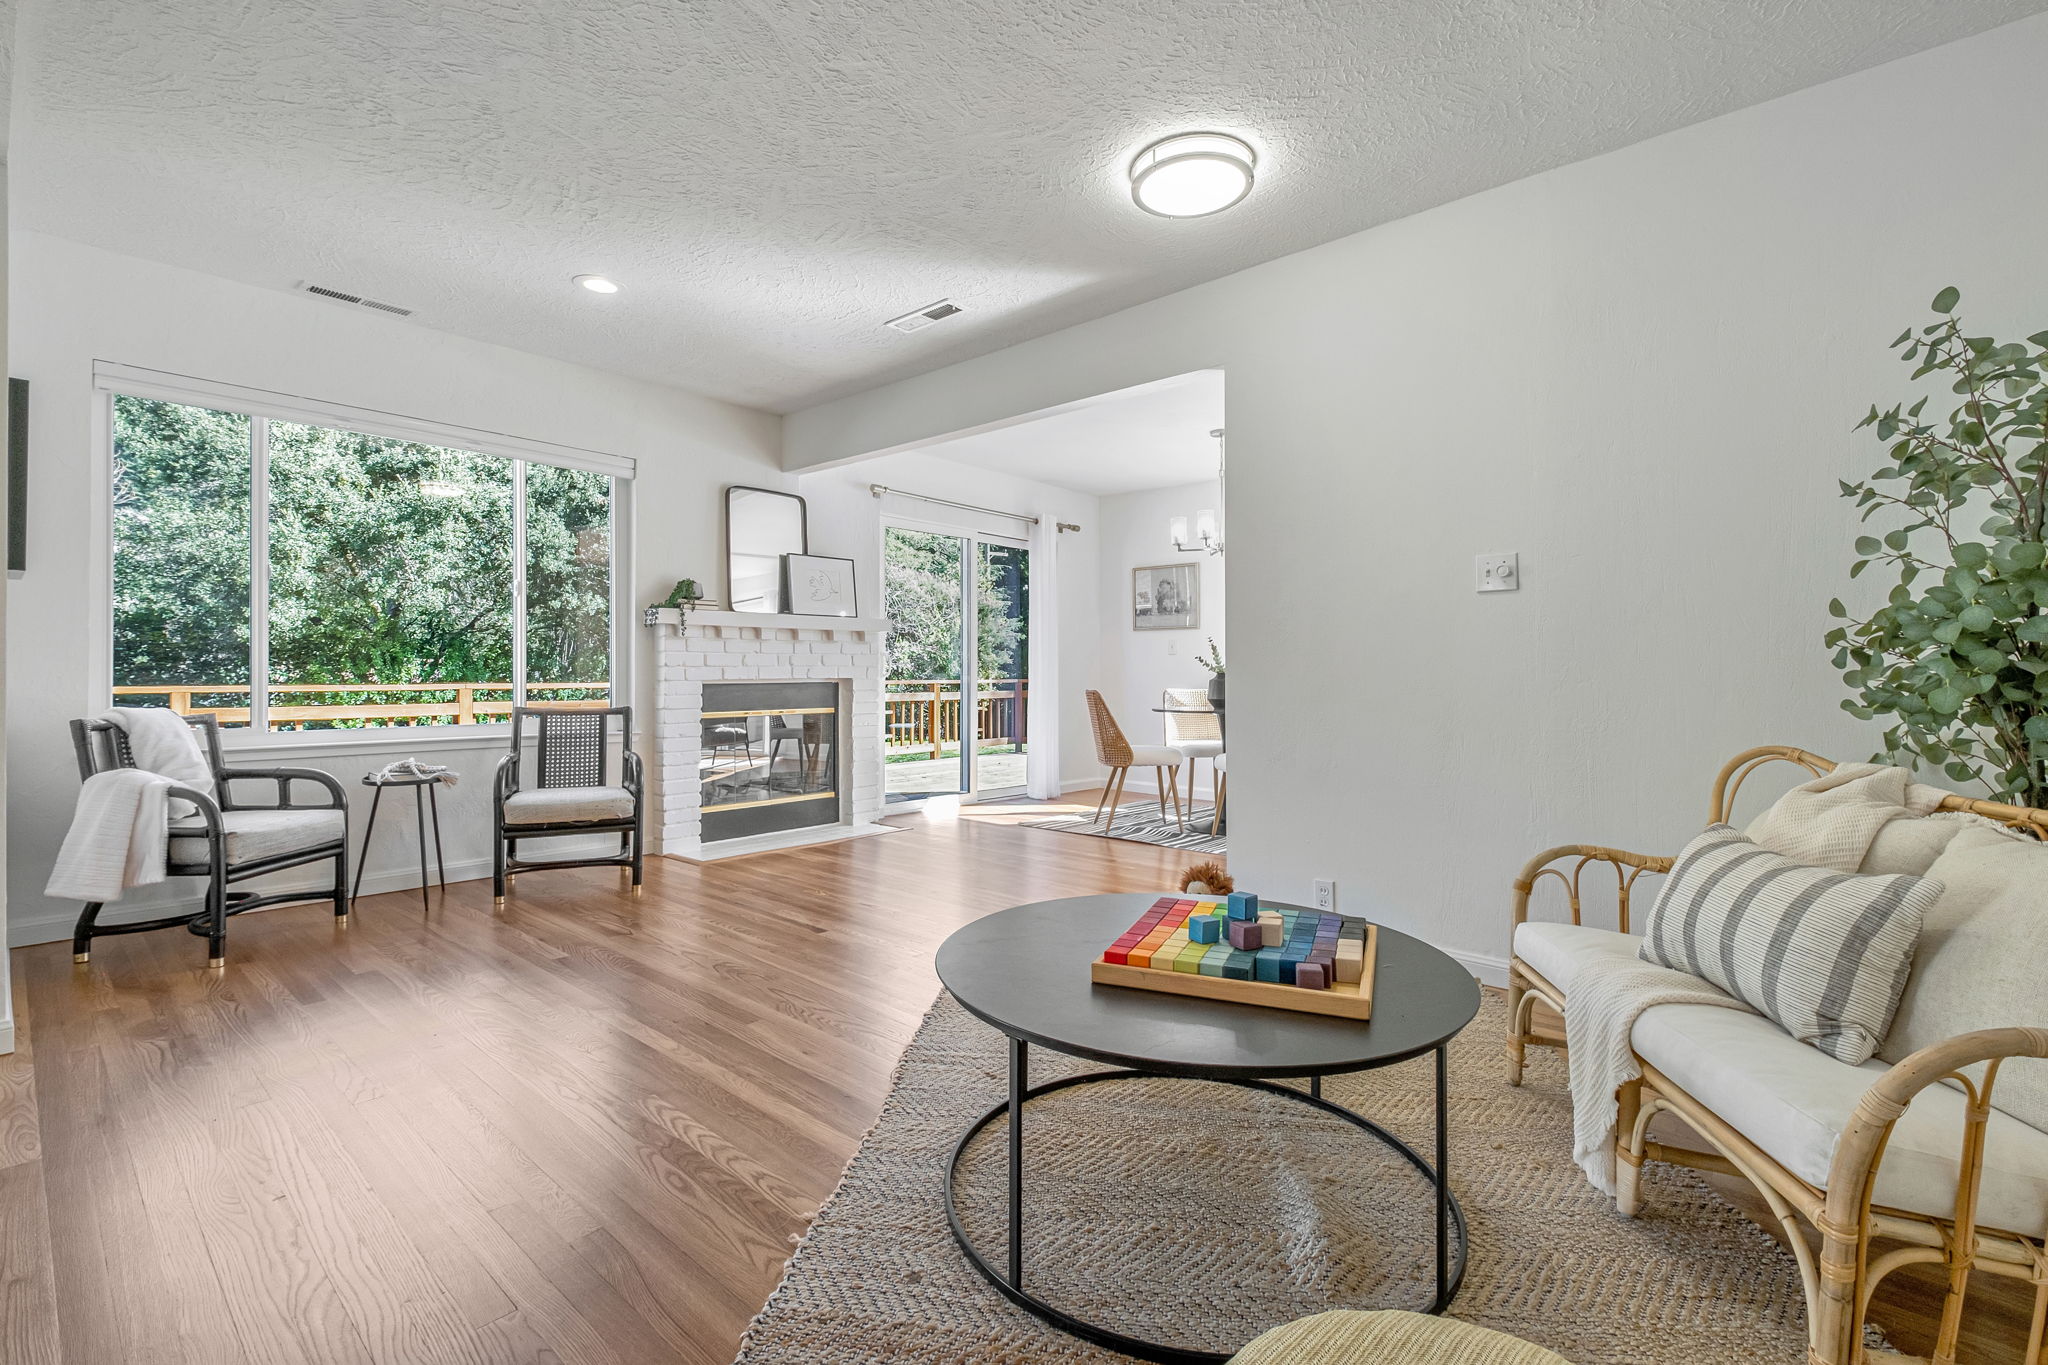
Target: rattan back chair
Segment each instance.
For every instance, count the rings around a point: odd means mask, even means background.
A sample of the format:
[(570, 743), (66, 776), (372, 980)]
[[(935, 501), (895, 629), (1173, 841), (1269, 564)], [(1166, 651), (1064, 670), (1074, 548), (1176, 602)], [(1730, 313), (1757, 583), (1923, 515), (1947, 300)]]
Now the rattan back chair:
[[(510, 750), (498, 764), (493, 801), (494, 902), (502, 904), (516, 872), (609, 865), (630, 868), (632, 893), (640, 893), (643, 878), (644, 814), (643, 763), (632, 747), (632, 708), (520, 707), (512, 711)], [(521, 840), (616, 831), (620, 841), (617, 853), (582, 858), (529, 861), (517, 858)], [(529, 733), (534, 738), (530, 786), (524, 781), (521, 757)], [(613, 736), (617, 738), (617, 760), (614, 764)]]
[[(347, 802), (341, 784), (329, 774), (311, 768), (229, 767), (223, 760), (217, 719), (209, 713), (182, 717), (195, 730), (215, 782), (213, 794), (173, 784), (168, 795), (194, 804), (198, 814), (172, 827), (176, 837), (167, 844), (167, 876), (207, 878), (203, 909), (153, 919), (103, 926), (96, 922), (104, 903), (86, 903), (74, 928), (74, 962), (88, 963), (92, 938), (181, 927), (209, 941), (209, 967), (224, 967), (227, 917), (278, 904), (331, 898), (336, 921), (346, 927), (351, 909), (347, 889)], [(102, 719), (74, 719), (69, 723), (82, 782), (108, 770), (137, 767), (125, 729)], [(229, 892), (233, 882), (328, 859), (335, 863), (332, 891)], [(266, 826), (266, 844), (296, 844), (283, 851), (249, 857), (236, 856), (236, 835), (253, 833), (258, 820)], [(272, 782), (277, 796), (274, 802), (252, 805), (234, 797), (235, 782)], [(292, 820), (271, 818), (273, 812), (304, 812), (308, 835), (300, 842), (291, 837)], [(318, 788), (322, 799), (309, 803), (295, 800), (294, 782)], [(197, 859), (185, 853), (195, 835), (203, 834), (205, 854)], [(340, 811), (338, 831), (328, 813)]]
[(1132, 745), (1125, 736), (1101, 694), (1093, 689), (1085, 693), (1099, 761), (1112, 770), (1095, 817), (1099, 822), (1107, 811), (1111, 826), (1130, 767), (1150, 766), (1155, 768), (1159, 784), (1160, 817), (1163, 823), (1166, 816), (1166, 802), (1170, 791), (1177, 826), (1184, 821), (1178, 785), (1178, 771), (1183, 760), (1179, 751), (1165, 746)]

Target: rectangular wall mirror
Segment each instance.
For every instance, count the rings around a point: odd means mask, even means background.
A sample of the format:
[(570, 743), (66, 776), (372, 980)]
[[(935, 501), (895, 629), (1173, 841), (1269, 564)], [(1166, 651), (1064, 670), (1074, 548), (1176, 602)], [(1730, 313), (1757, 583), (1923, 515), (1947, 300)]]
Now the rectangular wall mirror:
[(729, 600), (732, 611), (776, 613), (783, 611), (782, 555), (808, 553), (806, 502), (801, 496), (749, 486), (731, 486), (727, 488), (726, 525)]

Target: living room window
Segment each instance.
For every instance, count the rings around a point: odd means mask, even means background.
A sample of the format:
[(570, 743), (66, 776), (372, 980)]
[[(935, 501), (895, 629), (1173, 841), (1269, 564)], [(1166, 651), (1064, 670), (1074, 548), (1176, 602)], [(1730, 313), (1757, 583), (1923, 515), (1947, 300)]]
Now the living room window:
[(112, 677), (115, 704), (214, 713), (223, 726), (266, 731), (332, 731), (504, 723), (514, 705), (610, 705), (614, 632), (614, 477), (610, 474), (311, 423), (256, 416), (116, 392), (112, 399), (113, 492)]

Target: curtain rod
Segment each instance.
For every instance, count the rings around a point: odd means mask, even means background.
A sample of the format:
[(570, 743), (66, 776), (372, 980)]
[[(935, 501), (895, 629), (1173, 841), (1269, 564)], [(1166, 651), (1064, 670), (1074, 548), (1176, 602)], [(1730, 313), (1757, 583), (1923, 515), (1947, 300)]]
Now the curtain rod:
[[(1033, 525), (1040, 524), (1041, 519), (1033, 515), (1021, 514), (919, 494), (878, 484), (870, 484), (871, 495), (878, 499), (887, 494), (892, 494), (930, 503), (1018, 520)], [(1059, 522), (1055, 524), (1059, 532), (1077, 532), (1082, 529), (1079, 524)]]

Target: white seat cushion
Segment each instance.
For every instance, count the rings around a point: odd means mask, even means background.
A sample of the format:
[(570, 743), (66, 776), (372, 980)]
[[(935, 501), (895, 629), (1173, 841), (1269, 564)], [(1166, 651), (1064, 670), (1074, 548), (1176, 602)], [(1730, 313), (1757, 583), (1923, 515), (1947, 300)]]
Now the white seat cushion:
[(1181, 752), (1174, 747), (1149, 745), (1131, 745), (1133, 756), (1131, 766), (1144, 767), (1178, 767), (1183, 760)]
[(1560, 990), (1569, 994), (1577, 977), (1586, 966), (1597, 964), (1635, 964), (1642, 939), (1638, 936), (1564, 923), (1530, 922), (1517, 926), (1513, 943), (1514, 954)]
[(553, 787), (513, 792), (504, 802), (504, 813), (506, 825), (550, 824), (631, 818), (635, 799), (627, 789), (615, 787)]
[(1190, 759), (1219, 757), (1224, 751), (1224, 744), (1223, 740), (1207, 739), (1184, 739), (1174, 741), (1170, 747), (1178, 751), (1183, 757)]
[(1226, 763), (1227, 755), (1220, 753), (1214, 757), (1214, 770), (1219, 773), (1225, 772), (1227, 765)]
[[(316, 809), (272, 810), (229, 810), (221, 813), (228, 865), (235, 866), (341, 839), (345, 831), (345, 814), (339, 810)], [(194, 815), (169, 822), (168, 862), (171, 867), (206, 867), (210, 858), (203, 816)]]
[[(1631, 1040), (1636, 1054), (1802, 1179), (1824, 1189), (1838, 1139), (1862, 1093), (1889, 1067), (1875, 1058), (1858, 1067), (1839, 1062), (1791, 1037), (1763, 1016), (1712, 1006), (1662, 1005), (1643, 1012), (1634, 1026)], [(1894, 1129), (1881, 1164), (1875, 1196), (1877, 1205), (1940, 1217), (1952, 1217), (1964, 1122), (1964, 1096), (1946, 1085), (1934, 1084), (1921, 1091)], [(2048, 1234), (2048, 1136), (1995, 1109), (1989, 1119), (1978, 1218), (1986, 1226), (2036, 1237)]]

